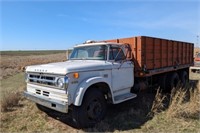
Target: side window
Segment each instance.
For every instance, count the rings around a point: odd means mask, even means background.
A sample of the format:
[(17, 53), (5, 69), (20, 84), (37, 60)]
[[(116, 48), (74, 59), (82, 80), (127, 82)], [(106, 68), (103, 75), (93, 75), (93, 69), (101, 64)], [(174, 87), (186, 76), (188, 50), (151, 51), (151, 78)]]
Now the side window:
[(112, 60), (116, 60), (117, 61), (126, 59), (125, 58), (125, 57), (124, 53), (122, 49), (118, 47), (111, 47), (110, 50), (110, 55), (109, 59)]

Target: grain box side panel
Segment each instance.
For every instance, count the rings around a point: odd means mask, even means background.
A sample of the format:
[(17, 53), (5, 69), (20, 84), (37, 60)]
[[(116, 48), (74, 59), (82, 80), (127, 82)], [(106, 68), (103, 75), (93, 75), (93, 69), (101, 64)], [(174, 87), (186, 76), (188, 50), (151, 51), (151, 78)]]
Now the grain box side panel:
[(184, 51), (184, 42), (182, 42), (181, 49), (181, 54), (182, 52), (181, 57), (181, 63), (184, 64), (184, 55), (183, 57)]
[(186, 64), (186, 53), (185, 55), (186, 51), (186, 46), (184, 42), (183, 44), (183, 64)]
[(161, 44), (160, 39), (156, 38), (155, 39), (155, 50), (153, 51), (155, 55), (155, 69), (158, 68), (162, 67), (161, 66), (161, 45), (160, 47)]
[(191, 44), (190, 42), (189, 53), (190, 53), (189, 56), (189, 60), (190, 64), (193, 64), (193, 56), (194, 48), (194, 44)]
[(191, 48), (192, 44), (189, 44), (189, 53), (188, 58), (190, 64), (191, 62), (191, 55), (192, 51)]
[(185, 54), (184, 52), (185, 58), (185, 64), (189, 63), (188, 62), (187, 58), (188, 54), (188, 46), (186, 42), (185, 45)]
[(178, 42), (178, 60), (181, 65), (182, 63), (182, 43), (180, 42)]
[(161, 55), (162, 53), (162, 60), (161, 58), (162, 62), (162, 67), (167, 67), (167, 49), (168, 51), (167, 46), (167, 40), (162, 40), (161, 44), (162, 42), (162, 49), (161, 47), (162, 51)]
[(175, 66), (179, 64), (178, 59), (178, 42), (177, 41), (173, 41), (173, 46), (174, 50), (173, 54), (174, 52), (174, 57), (173, 55), (174, 59), (173, 65)]
[(189, 47), (188, 45), (189, 49), (188, 47), (188, 63), (191, 64), (193, 63), (193, 59), (192, 56), (193, 58), (193, 53), (194, 45), (192, 43), (188, 43)]
[(173, 60), (173, 48), (172, 41), (168, 41), (168, 67), (171, 66), (172, 66)]
[(188, 52), (188, 47), (186, 42), (185, 45), (185, 54), (184, 52), (185, 56), (185, 64), (187, 64), (188, 63), (187, 58), (188, 54), (187, 56)]
[(191, 62), (194, 63), (193, 57), (194, 53), (194, 44), (192, 44), (192, 49), (191, 47), (192, 51)]
[(190, 63), (189, 58), (190, 52), (189, 54), (190, 48), (189, 44), (190, 45), (191, 44), (187, 43), (187, 64), (189, 64)]
[(190, 51), (189, 47), (189, 43), (187, 43), (187, 55), (186, 53), (187, 58), (186, 60), (188, 65), (190, 63), (189, 60), (189, 49)]
[(154, 54), (155, 46), (154, 39), (149, 37), (142, 37), (142, 45), (141, 43), (142, 47), (142, 59), (143, 57), (142, 62), (144, 64), (141, 64), (147, 68), (145, 69), (154, 69), (155, 63), (155, 52)]
[(146, 74), (142, 76), (149, 75), (147, 76), (152, 75), (168, 71), (175, 69), (186, 67), (188, 65), (193, 63), (193, 50), (194, 46), (192, 43), (188, 43), (179, 41), (163, 39), (159, 38), (149, 37), (143, 36), (139, 36), (137, 37), (123, 38), (119, 39), (107, 40), (103, 42), (111, 42), (120, 43), (124, 44), (125, 43), (129, 44), (132, 50), (131, 52), (132, 58), (133, 63), (134, 61), (134, 65), (135, 75), (139, 77), (140, 77), (141, 72), (147, 73)]

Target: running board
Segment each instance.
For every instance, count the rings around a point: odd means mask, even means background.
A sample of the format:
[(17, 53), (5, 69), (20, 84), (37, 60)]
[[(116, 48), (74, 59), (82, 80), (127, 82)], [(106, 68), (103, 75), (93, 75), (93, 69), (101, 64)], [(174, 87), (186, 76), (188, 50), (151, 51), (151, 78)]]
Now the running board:
[(119, 95), (114, 97), (114, 104), (120, 103), (134, 98), (138, 96), (137, 95), (133, 93), (127, 93), (125, 94)]

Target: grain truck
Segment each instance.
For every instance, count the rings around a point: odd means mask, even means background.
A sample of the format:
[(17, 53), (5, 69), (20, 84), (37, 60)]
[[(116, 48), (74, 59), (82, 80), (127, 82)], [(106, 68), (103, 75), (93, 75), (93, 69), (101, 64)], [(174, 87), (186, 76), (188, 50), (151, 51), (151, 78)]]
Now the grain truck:
[(36, 103), (39, 109), (43, 110), (46, 109), (50, 109), (65, 113), (70, 113), (74, 123), (79, 127), (89, 127), (93, 126), (104, 118), (106, 113), (107, 104), (116, 104), (135, 98), (140, 91), (154, 87), (160, 87), (163, 91), (167, 91), (177, 86), (179, 82), (183, 85), (185, 85), (188, 79), (188, 74), (189, 68), (193, 63), (193, 49), (194, 45), (191, 43), (144, 36), (138, 36), (136, 37), (125, 38), (97, 41), (88, 41), (82, 44), (77, 45), (74, 47), (69, 60), (62, 62), (30, 66), (26, 67), (26, 76), (27, 88), (24, 94), (27, 98)]
[(197, 52), (194, 58), (194, 66), (190, 67), (191, 72), (196, 73), (200, 73), (200, 52)]

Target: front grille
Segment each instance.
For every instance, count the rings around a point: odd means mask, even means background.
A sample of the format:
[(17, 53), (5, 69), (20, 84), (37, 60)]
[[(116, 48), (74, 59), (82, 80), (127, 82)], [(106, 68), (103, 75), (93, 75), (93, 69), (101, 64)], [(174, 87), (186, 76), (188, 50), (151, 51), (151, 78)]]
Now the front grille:
[(35, 91), (36, 94), (45, 96), (49, 97), (50, 92), (44, 91), (37, 89)]
[(37, 90), (36, 88), (36, 94), (40, 94), (39, 95), (41, 94), (41, 90)]
[(45, 91), (43, 91), (43, 95), (45, 96), (49, 96), (49, 92)]
[[(42, 84), (52, 86), (56, 86), (56, 82), (57, 78), (56, 77), (51, 75), (37, 74), (28, 74), (28, 81), (31, 83)], [(39, 91), (38, 93), (40, 93)]]

